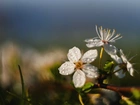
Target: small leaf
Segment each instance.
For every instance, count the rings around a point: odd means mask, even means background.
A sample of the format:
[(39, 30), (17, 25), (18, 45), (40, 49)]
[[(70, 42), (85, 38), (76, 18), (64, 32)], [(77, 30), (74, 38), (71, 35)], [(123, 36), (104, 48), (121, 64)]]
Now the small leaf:
[(107, 61), (104, 66), (104, 72), (105, 70), (108, 74), (109, 73), (113, 70), (114, 62), (112, 61)]
[(121, 99), (120, 104), (127, 105), (136, 105), (133, 101), (126, 97), (122, 96), (122, 101)]
[(136, 99), (140, 99), (140, 91), (134, 88), (133, 87), (132, 92), (133, 95)]
[(91, 90), (94, 85), (93, 83), (89, 82), (87, 83), (82, 87), (82, 91), (86, 93), (88, 93), (90, 90), (91, 92)]

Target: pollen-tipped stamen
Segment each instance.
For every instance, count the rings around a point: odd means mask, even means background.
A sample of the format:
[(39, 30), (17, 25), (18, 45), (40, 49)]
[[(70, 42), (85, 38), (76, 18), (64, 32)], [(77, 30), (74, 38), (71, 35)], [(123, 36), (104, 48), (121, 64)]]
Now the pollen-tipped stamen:
[(112, 34), (108, 35), (107, 40), (109, 40), (113, 37), (115, 33), (115, 29), (114, 28)]
[(97, 24), (96, 27), (96, 32), (99, 38), (102, 39), (102, 38), (98, 31)]
[(111, 39), (110, 38), (110, 42), (115, 42), (117, 40), (122, 38), (123, 37), (119, 34), (116, 35), (116, 36)]

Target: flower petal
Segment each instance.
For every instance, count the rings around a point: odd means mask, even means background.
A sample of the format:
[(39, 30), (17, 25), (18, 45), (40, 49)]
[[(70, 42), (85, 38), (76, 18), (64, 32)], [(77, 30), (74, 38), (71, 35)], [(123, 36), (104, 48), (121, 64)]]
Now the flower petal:
[(97, 57), (98, 55), (97, 50), (91, 50), (87, 51), (83, 56), (82, 59), (81, 59), (83, 63), (90, 63), (94, 61)]
[(85, 64), (83, 67), (83, 71), (84, 71), (87, 77), (92, 78), (97, 78), (99, 75), (98, 68), (89, 64)]
[(110, 55), (112, 59), (116, 61), (118, 64), (123, 63), (122, 59), (119, 57), (117, 56), (119, 55)]
[(75, 64), (74, 64), (71, 62), (68, 61), (64, 63), (58, 68), (60, 74), (63, 75), (68, 75), (73, 73), (74, 72)]
[(116, 66), (114, 69), (114, 72), (117, 71), (115, 74), (118, 78), (123, 78), (125, 75), (126, 74), (122, 71), (124, 70), (116, 71), (122, 68), (118, 67), (120, 66)]
[(98, 38), (96, 39), (92, 38), (94, 39), (85, 40), (85, 42), (87, 42), (86, 46), (90, 48), (93, 47), (98, 47), (103, 46), (104, 43), (99, 39)]
[(127, 63), (128, 61), (124, 54), (122, 50), (120, 48), (120, 55), (124, 63)]
[(74, 85), (76, 88), (81, 87), (85, 84), (86, 78), (84, 72), (80, 70), (78, 70), (74, 73), (73, 77), (73, 81)]
[(127, 69), (131, 76), (134, 76), (134, 70), (131, 63), (127, 62)]
[(115, 46), (108, 44), (104, 44), (104, 48), (106, 52), (110, 55), (116, 55), (117, 51), (117, 48)]
[(69, 61), (73, 62), (77, 62), (81, 57), (81, 53), (79, 48), (75, 47), (74, 47), (70, 49), (67, 55), (67, 56), (69, 60)]

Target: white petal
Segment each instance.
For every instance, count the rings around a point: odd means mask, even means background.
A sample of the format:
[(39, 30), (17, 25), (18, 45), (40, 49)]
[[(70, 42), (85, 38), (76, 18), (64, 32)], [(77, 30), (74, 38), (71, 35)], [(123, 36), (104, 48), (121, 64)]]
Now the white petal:
[(64, 63), (58, 68), (60, 74), (63, 75), (68, 75), (73, 73), (74, 72), (75, 64), (74, 64), (71, 62), (68, 61)]
[(131, 63), (127, 62), (127, 69), (129, 72), (132, 77), (134, 74), (134, 70)]
[(93, 37), (95, 38), (86, 39), (85, 42), (90, 43), (95, 41), (93, 40), (97, 40), (101, 41), (101, 39), (97, 37)]
[(79, 48), (75, 47), (74, 47), (70, 49), (67, 55), (67, 56), (69, 60), (69, 61), (76, 62), (81, 58), (81, 53)]
[(117, 48), (115, 46), (108, 44), (104, 44), (104, 48), (106, 52), (110, 55), (116, 55), (117, 51)]
[(116, 61), (118, 64), (123, 63), (122, 59), (119, 57), (117, 56), (119, 55), (110, 55), (112, 59)]
[[(115, 73), (115, 75), (119, 78), (123, 78), (125, 76), (125, 72), (124, 74), (123, 70), (121, 70)], [(114, 69), (114, 72), (120, 69), (119, 65), (118, 67), (117, 65)]]
[(126, 62), (128, 61), (124, 54), (122, 50), (120, 48), (120, 54), (122, 59), (124, 63), (128, 63)]
[(83, 66), (83, 70), (85, 73), (87, 77), (92, 78), (97, 78), (99, 75), (98, 68), (89, 64), (87, 64)]
[(92, 41), (96, 38), (89, 38), (91, 39), (86, 39), (85, 42), (89, 43), (94, 42)]
[(90, 48), (93, 47), (98, 47), (103, 46), (104, 43), (99, 39), (92, 39), (94, 40), (85, 41), (87, 42), (86, 46)]
[(85, 84), (86, 78), (84, 72), (80, 70), (78, 70), (74, 73), (73, 77), (73, 81), (74, 85), (76, 88), (81, 87)]
[(87, 51), (83, 56), (82, 59), (81, 59), (83, 63), (90, 63), (94, 61), (97, 57), (98, 53), (97, 54), (97, 50), (91, 50)]

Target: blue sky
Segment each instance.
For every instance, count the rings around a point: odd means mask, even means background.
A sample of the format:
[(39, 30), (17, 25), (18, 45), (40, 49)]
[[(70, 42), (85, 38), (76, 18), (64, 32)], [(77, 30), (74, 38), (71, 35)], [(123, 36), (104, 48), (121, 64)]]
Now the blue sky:
[(133, 40), (137, 40), (139, 38), (140, 16), (140, 5), (139, 7), (140, 1), (138, 0), (29, 0), (0, 0), (0, 14), (2, 23), (1, 27), (4, 28), (3, 33), (6, 34), (2, 36), (4, 42), (9, 39), (13, 40), (17, 40), (23, 44), (32, 43), (40, 45), (42, 43), (41, 45), (52, 45), (56, 43), (56, 45), (63, 45), (60, 43), (69, 43), (70, 46), (73, 39), (74, 44), (79, 43), (83, 43), (83, 41), (78, 41), (87, 38), (96, 36), (95, 29), (95, 25), (102, 26), (106, 28), (116, 29), (118, 33), (121, 33), (125, 38), (125, 36), (129, 39)]

